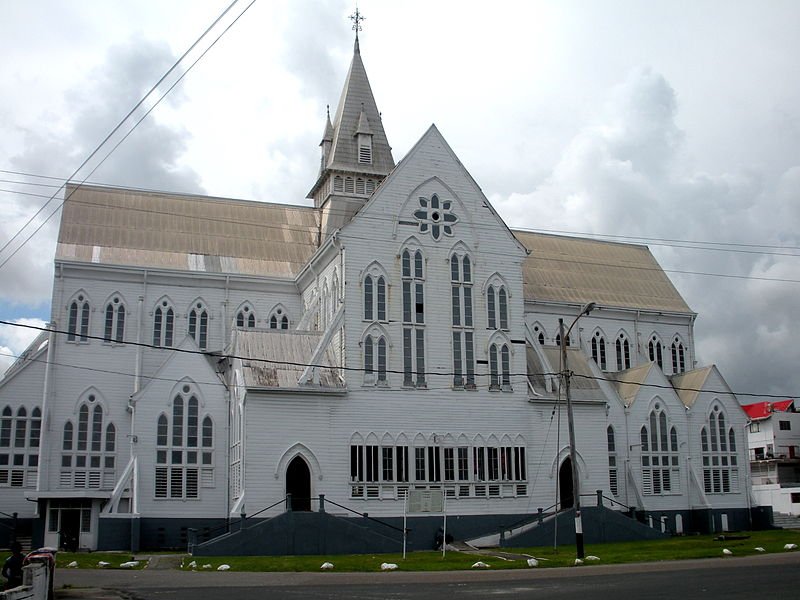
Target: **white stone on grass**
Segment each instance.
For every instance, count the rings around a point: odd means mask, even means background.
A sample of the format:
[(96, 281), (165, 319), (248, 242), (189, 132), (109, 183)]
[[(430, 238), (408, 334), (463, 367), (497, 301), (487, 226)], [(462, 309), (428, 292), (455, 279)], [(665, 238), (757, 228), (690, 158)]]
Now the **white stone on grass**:
[(533, 558), (529, 558), (526, 562), (529, 567), (536, 567), (539, 565), (539, 561), (537, 559)]
[(788, 543), (784, 545), (784, 549), (787, 550), (793, 550), (797, 548), (797, 545), (793, 543)]
[(490, 565), (482, 561), (477, 561), (479, 562), (474, 563), (471, 568), (488, 568), (491, 566)]
[(225, 564), (221, 564), (217, 569), (217, 571), (227, 571), (231, 569), (230, 565)]
[(574, 563), (576, 567), (584, 564), (584, 562), (582, 559), (576, 558)]
[(127, 569), (135, 568), (139, 565), (139, 561), (128, 561), (120, 564), (120, 568)]
[(722, 550), (723, 555), (728, 556), (732, 555), (733, 553), (732, 551), (726, 548)]
[(76, 568), (79, 566), (77, 561), (72, 561), (66, 566), (69, 568)]
[(320, 567), (321, 570), (332, 570), (334, 567), (333, 563), (329, 562), (324, 562)]
[(764, 548), (759, 546), (754, 548), (757, 552), (765, 552), (765, 550)]
[(586, 562), (587, 561), (599, 561), (600, 559), (600, 558), (594, 555), (589, 555), (585, 557)]
[(397, 569), (398, 565), (394, 563), (387, 563), (385, 562), (381, 564), (381, 570), (386, 571), (392, 571)]

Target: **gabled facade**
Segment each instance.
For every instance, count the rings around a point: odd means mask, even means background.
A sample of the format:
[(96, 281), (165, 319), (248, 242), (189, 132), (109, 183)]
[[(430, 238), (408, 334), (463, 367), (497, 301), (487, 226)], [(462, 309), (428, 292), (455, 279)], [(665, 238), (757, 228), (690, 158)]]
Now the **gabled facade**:
[[(386, 519), (401, 519), (409, 490), (442, 490), (456, 536), (474, 535), (533, 514), (540, 507), (570, 507), (572, 496), (566, 418), (561, 418), (560, 343), (567, 345), (578, 432), (577, 457), (581, 492), (605, 496), (615, 509), (636, 512), (653, 527), (677, 533), (747, 527), (749, 513), (744, 415), (715, 367), (696, 368), (693, 335), (694, 315), (645, 247), (510, 230), (433, 124), (396, 166), (357, 46), (334, 119), (326, 117), (319, 175), (309, 194), (313, 208), (79, 185), (70, 187), (60, 226), (50, 329), (0, 383), (0, 510), (19, 513), (33, 524), (33, 537), (48, 545), (93, 549), (180, 547), (194, 528), (202, 540), (244, 513), (270, 518), (286, 510), (319, 511), (324, 503)], [(589, 301), (599, 306), (561, 341), (558, 319), (572, 320)], [(5, 464), (15, 466), (22, 455), (23, 479)]]

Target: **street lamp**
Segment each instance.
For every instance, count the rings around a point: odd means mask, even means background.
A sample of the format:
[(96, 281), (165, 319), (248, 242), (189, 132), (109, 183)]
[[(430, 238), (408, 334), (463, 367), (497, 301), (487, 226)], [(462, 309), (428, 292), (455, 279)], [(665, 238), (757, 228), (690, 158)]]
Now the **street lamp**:
[(584, 306), (565, 332), (563, 318), (559, 318), (559, 326), (561, 341), (561, 354), (563, 369), (562, 374), (567, 406), (570, 456), (572, 475), (575, 518), (575, 533), (577, 558), (584, 559), (584, 546), (580, 502), (580, 488), (576, 457), (576, 452), (573, 411), (570, 393), (570, 375), (566, 347), (566, 343), (573, 328), (582, 316), (587, 315), (596, 308), (596, 303), (590, 302)]

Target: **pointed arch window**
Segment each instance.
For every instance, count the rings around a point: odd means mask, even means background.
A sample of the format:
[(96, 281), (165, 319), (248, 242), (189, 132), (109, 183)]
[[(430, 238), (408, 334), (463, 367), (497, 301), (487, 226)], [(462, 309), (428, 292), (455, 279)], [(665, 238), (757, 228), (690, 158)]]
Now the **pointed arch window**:
[(208, 414), (200, 421), (200, 404), (190, 385), (185, 384), (174, 398), (171, 413), (171, 423), (166, 413), (159, 415), (156, 426), (156, 462), (154, 486), (154, 497), (158, 499), (199, 499), (201, 487), (214, 487), (213, 452), (213, 422)]
[(641, 448), (642, 490), (645, 495), (658, 495), (675, 494), (680, 492), (680, 472), (677, 429), (670, 425), (666, 410), (657, 402), (649, 414), (649, 419), (640, 429)]
[(77, 422), (77, 436), (72, 421), (68, 420), (64, 425), (62, 442), (61, 465), (59, 476), (59, 486), (63, 488), (94, 489), (111, 490), (116, 482), (116, 429), (113, 423), (107, 419), (104, 409), (94, 394), (90, 394), (79, 404)]
[(364, 375), (364, 382), (368, 385), (387, 385), (387, 342), (385, 336), (381, 335), (368, 335), (364, 338), (363, 347)]
[(682, 373), (686, 371), (685, 350), (680, 338), (676, 337), (673, 342), (671, 348), (673, 373)]
[(504, 285), (497, 283), (488, 285), (486, 294), (487, 298), (487, 313), (488, 329), (509, 330), (508, 317), (508, 294)]
[(77, 298), (70, 303), (68, 316), (67, 341), (88, 342), (90, 316), (90, 305), (88, 299), (81, 293)]
[[(561, 344), (561, 334), (560, 332), (556, 334), (555, 341), (556, 346), (560, 346)], [(570, 347), (571, 345), (571, 337), (567, 335), (566, 342), (566, 347)]]
[(188, 335), (194, 339), (200, 349), (206, 350), (208, 346), (208, 313), (202, 302), (198, 302), (190, 309), (188, 317)]
[(542, 328), (538, 324), (533, 326), (533, 330), (534, 336), (540, 345), (544, 345), (546, 336)]
[(617, 372), (631, 368), (630, 342), (624, 333), (620, 333), (615, 343), (616, 350)]
[(124, 332), (126, 313), (124, 305), (119, 297), (116, 296), (106, 305), (105, 314), (104, 341), (121, 343), (124, 339)]
[(606, 351), (606, 345), (604, 336), (600, 331), (596, 331), (591, 340), (591, 347), (592, 357), (601, 370), (607, 370)]
[(153, 345), (159, 347), (172, 347), (174, 342), (174, 336), (175, 314), (173, 309), (167, 300), (162, 300), (158, 306), (154, 309), (153, 334)]
[(237, 312), (236, 319), (236, 326), (239, 328), (256, 328), (256, 317), (253, 311), (249, 305), (245, 305)]
[(39, 450), (41, 430), (41, 410), (35, 406), (29, 413), (25, 406), (18, 407), (15, 413), (9, 405), (3, 408), (0, 420), (0, 487), (35, 487), (38, 468)]
[(736, 449), (736, 434), (734, 428), (727, 426), (724, 414), (716, 404), (708, 416), (707, 425), (701, 429), (701, 443), (703, 470), (704, 491), (709, 494), (732, 493), (738, 493), (738, 459)]
[(656, 362), (663, 371), (663, 347), (661, 342), (657, 335), (654, 334), (651, 338), (648, 344), (648, 354), (650, 362)]
[(369, 274), (365, 276), (363, 284), (364, 292), (364, 321), (372, 321), (376, 320), (384, 322), (387, 320), (386, 297), (386, 279), (383, 275), (373, 274)]
[(270, 316), (269, 321), (269, 328), (272, 329), (289, 330), (289, 318), (285, 311), (282, 307), (276, 307)]
[(425, 368), (425, 305), (423, 256), (421, 250), (413, 250), (406, 248), (401, 253), (402, 292), (403, 306), (403, 348), (404, 372), (403, 385), (409, 387), (426, 387)]
[(475, 371), (472, 284), (472, 267), (469, 255), (453, 254), (450, 259), (451, 283), (452, 340), (453, 346), (453, 385), (458, 388), (475, 389)]
[(510, 370), (510, 350), (508, 344), (504, 343), (500, 344), (494, 343), (489, 346), (490, 390), (498, 390), (511, 391)]
[(609, 470), (609, 484), (611, 493), (615, 496), (619, 496), (618, 483), (618, 479), (617, 460), (616, 449), (615, 432), (613, 427), (609, 425), (607, 429), (607, 446)]

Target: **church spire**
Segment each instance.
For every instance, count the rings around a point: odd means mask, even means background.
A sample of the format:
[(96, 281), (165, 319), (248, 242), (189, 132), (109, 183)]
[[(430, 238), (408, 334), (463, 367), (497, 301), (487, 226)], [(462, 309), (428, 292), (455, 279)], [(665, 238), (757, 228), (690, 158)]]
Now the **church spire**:
[[(365, 201), (377, 185), (395, 166), (391, 151), (360, 53), (358, 34), (364, 17), (357, 8), (351, 18), (356, 36), (352, 61), (346, 77), (337, 109), (332, 122), (329, 113), (322, 142), (322, 161), (318, 179), (308, 194), (308, 198), (313, 198), (317, 207), (323, 207), (333, 195), (354, 195)], [(362, 181), (363, 187), (359, 187), (358, 181)]]

